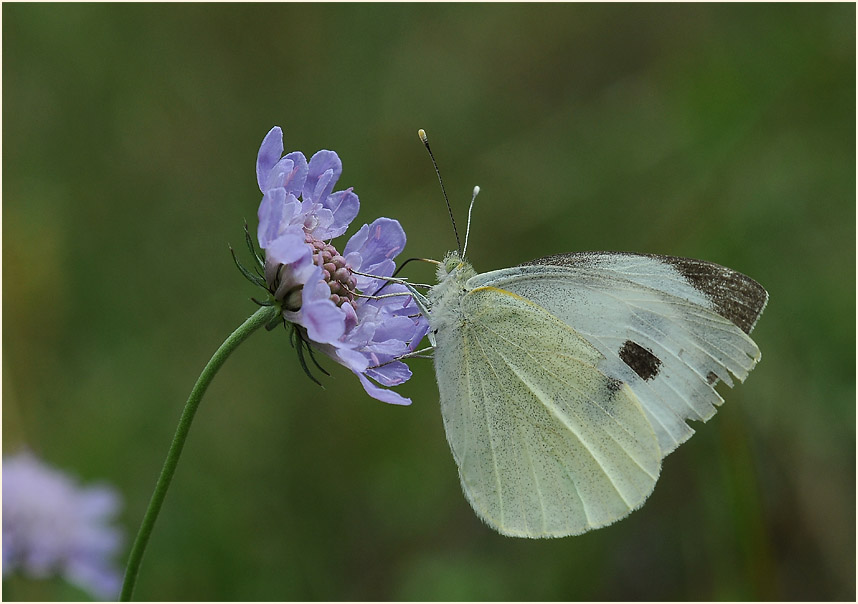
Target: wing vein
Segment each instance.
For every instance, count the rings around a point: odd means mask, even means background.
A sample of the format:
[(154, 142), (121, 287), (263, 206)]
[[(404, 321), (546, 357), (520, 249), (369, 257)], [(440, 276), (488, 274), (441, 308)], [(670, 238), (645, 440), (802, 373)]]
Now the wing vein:
[[(549, 373), (561, 382), (575, 390), (580, 394), (587, 397), (593, 404), (613, 420), (615, 424), (628, 434), (634, 438), (634, 435), (621, 423), (603, 407), (596, 402), (596, 400), (591, 398), (578, 388), (575, 383), (567, 380), (555, 372), (549, 371)], [(488, 327), (490, 331), (506, 342), (511, 346), (517, 348), (536, 362), (539, 363), (528, 350), (520, 345)], [(592, 369), (597, 372), (598, 369), (575, 357), (564, 355), (557, 355), (555, 350), (555, 356), (561, 356), (581, 365)], [(497, 353), (509, 364), (501, 351)], [(548, 369), (540, 363), (544, 370), (548, 371)], [(521, 381), (521, 376), (516, 375)]]
[[(519, 371), (516, 365), (511, 363), (502, 350), (497, 349), (493, 351), (506, 363), (518, 379), (539, 401), (546, 410), (562, 424), (568, 428), (596, 461), (599, 468), (606, 477), (613, 488), (626, 504), (632, 506), (606, 469), (602, 456), (592, 449), (591, 444), (583, 439), (577, 427), (571, 424), (564, 415), (543, 391), (532, 385)], [(634, 435), (624, 426), (596, 400), (581, 390), (572, 382), (541, 364), (542, 369), (561, 383), (576, 391), (592, 405), (600, 410), (625, 432), (634, 439)], [(638, 467), (648, 475), (654, 478), (647, 469), (643, 467), (637, 459), (628, 453), (620, 442), (612, 434), (605, 432), (631, 459)], [(523, 351), (525, 355), (538, 362), (528, 350), (512, 342), (500, 334), (492, 330), (497, 336)], [(566, 358), (586, 366), (583, 361), (570, 356)], [(583, 423), (582, 417), (575, 415), (579, 423)]]
[[(537, 496), (539, 500), (541, 513), (542, 525), (542, 531), (544, 534), (547, 530), (546, 517), (547, 516), (540, 484), (532, 458), (529, 445), (526, 436), (522, 434), (522, 427), (519, 423), (518, 430), (522, 437), (522, 441), (524, 444), (524, 448), (533, 478)], [(525, 526), (527, 526), (527, 521), (525, 518)]]
[[(504, 508), (503, 493), (501, 485), (500, 474), (497, 463), (497, 453), (495, 448), (494, 435), (489, 419), (488, 407), (486, 403), (487, 398), (485, 382), (483, 376), (478, 376), (482, 392), (483, 410), (487, 430), (489, 434), (489, 440), (492, 457), (492, 461), (496, 484), (500, 511), (500, 523), (504, 524), (505, 511)], [(496, 371), (477, 338), (473, 338), (487, 365), (491, 370), (499, 384), (501, 384)]]

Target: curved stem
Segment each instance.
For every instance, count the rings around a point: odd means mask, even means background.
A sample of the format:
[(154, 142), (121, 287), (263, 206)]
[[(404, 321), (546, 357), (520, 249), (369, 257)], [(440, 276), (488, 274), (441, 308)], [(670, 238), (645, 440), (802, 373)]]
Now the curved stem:
[(214, 354), (203, 370), (194, 386), (186, 403), (169, 450), (146, 512), (130, 552), (120, 597), (120, 601), (129, 601), (133, 592), (141, 562), (155, 522), (159, 513), (176, 468), (194, 416), (201, 399), (212, 379), (234, 349), (257, 329), (273, 320), (279, 312), (278, 306), (262, 306), (226, 339)]

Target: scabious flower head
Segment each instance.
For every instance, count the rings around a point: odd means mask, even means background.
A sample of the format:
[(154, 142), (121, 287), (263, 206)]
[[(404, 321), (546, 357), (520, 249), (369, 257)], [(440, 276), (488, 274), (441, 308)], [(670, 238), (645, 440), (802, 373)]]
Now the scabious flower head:
[[(381, 401), (396, 404), (410, 404), (410, 400), (375, 383), (388, 387), (400, 384), (410, 378), (411, 372), (405, 364), (394, 359), (414, 350), (428, 330), (428, 324), (409, 295), (403, 295), (377, 299), (362, 297), (355, 294), (407, 294), (405, 287), (376, 277), (390, 277), (395, 269), (394, 258), (405, 248), (406, 236), (397, 220), (378, 218), (351, 237), (341, 255), (330, 240), (344, 233), (359, 211), (359, 198), (350, 188), (334, 192), (334, 187), (342, 172), (342, 164), (336, 153), (326, 150), (317, 151), (308, 162), (300, 151), (283, 155), (282, 130), (275, 126), (262, 141), (256, 164), (257, 180), (263, 196), (258, 212), (259, 224), (257, 236), (260, 247), (265, 250), (264, 274), (267, 288), (281, 308), (284, 319), (295, 326), (304, 341), (354, 372), (369, 395)], [(371, 274), (375, 277), (357, 275), (354, 271)]]
[(121, 530), (111, 525), (121, 505), (117, 491), (107, 486), (80, 487), (72, 477), (45, 464), (29, 453), (24, 452), (2, 459), (2, 548), (3, 576), (18, 573), (38, 579), (59, 575), (102, 600), (112, 600), (118, 596), (121, 579), (113, 559), (123, 541)]

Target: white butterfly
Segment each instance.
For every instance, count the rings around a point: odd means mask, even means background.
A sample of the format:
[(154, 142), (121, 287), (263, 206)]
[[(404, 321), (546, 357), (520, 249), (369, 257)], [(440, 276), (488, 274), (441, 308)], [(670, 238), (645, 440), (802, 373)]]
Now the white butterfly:
[(503, 535), (536, 538), (575, 535), (613, 523), (641, 506), (654, 488), (663, 458), (694, 434), (685, 420), (709, 420), (723, 400), (713, 387), (720, 380), (732, 386), (731, 374), (742, 382), (761, 357), (759, 349), (749, 335), (766, 304), (769, 295), (756, 281), (730, 269), (703, 261), (666, 256), (608, 252), (576, 253), (546, 257), (511, 268), (477, 274), (458, 252), (451, 252), (438, 267), (438, 281), (425, 298), (409, 287), (429, 321), (444, 426), (465, 495), (479, 517)]

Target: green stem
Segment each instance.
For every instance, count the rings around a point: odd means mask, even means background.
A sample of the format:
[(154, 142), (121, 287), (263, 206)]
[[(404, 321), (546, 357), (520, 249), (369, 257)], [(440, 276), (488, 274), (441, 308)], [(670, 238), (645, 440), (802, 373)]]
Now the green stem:
[(176, 468), (194, 416), (201, 399), (212, 379), (234, 349), (255, 331), (273, 320), (279, 312), (279, 308), (275, 306), (262, 306), (230, 335), (218, 349), (203, 370), (192, 390), (183, 411), (168, 453), (128, 559), (120, 601), (130, 601), (133, 592), (141, 562), (155, 522), (159, 513)]

